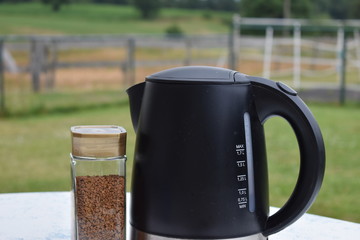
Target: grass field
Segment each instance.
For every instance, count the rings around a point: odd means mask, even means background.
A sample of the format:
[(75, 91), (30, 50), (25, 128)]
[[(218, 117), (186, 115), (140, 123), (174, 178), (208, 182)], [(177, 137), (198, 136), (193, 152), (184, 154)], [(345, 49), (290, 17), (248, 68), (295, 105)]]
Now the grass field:
[[(90, 124), (114, 124), (124, 126), (128, 131), (128, 162), (127, 167), (128, 184), (130, 181), (135, 135), (130, 122), (128, 104), (124, 101), (116, 106), (75, 111), (70, 113), (60, 113), (21, 118), (0, 119), (0, 167), (1, 171), (0, 180), (0, 192), (55, 191), (66, 191), (70, 189), (69, 161), (70, 141), (69, 127), (73, 125)], [(360, 147), (360, 112), (357, 106), (340, 107), (331, 105), (309, 105), (319, 123), (322, 130), (325, 141), (327, 157), (327, 165), (324, 183), (317, 200), (309, 212), (352, 221), (360, 222), (360, 192), (360, 169), (359, 165)], [(296, 180), (295, 177), (298, 172), (298, 153), (295, 136), (287, 123), (280, 118), (272, 118), (265, 124), (270, 177), (270, 195), (271, 205), (278, 206), (284, 204), (291, 192)]]
[(140, 19), (139, 13), (132, 6), (121, 6), (101, 4), (102, 5), (88, 4), (75, 4), (65, 5), (61, 11), (56, 13), (52, 12), (49, 6), (46, 6), (39, 3), (30, 3), (6, 4), (0, 4), (0, 34), (97, 34), (101, 33), (106, 34), (131, 33), (164, 33), (166, 28), (176, 23), (185, 33), (224, 33), (228, 32), (228, 25), (226, 24), (231, 18), (231, 13), (221, 12), (215, 12), (199, 10), (169, 9), (162, 9), (159, 18), (150, 21)]

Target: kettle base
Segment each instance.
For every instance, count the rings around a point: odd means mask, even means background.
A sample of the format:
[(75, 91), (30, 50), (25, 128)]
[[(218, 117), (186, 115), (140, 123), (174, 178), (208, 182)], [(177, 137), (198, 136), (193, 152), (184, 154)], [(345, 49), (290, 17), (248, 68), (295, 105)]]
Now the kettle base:
[[(161, 236), (148, 233), (141, 231), (132, 226), (131, 227), (130, 240), (201, 240), (199, 239), (191, 239), (177, 238)], [(259, 233), (260, 234), (256, 234), (244, 237), (234, 238), (226, 238), (226, 240), (267, 240), (268, 238)], [(211, 239), (207, 239), (205, 240), (209, 240)], [(201, 239), (204, 240), (206, 239)]]

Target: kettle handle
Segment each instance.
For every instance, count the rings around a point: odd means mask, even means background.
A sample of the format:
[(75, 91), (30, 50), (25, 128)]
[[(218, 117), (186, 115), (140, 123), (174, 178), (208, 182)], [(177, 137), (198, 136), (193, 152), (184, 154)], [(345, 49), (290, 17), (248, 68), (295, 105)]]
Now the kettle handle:
[(300, 170), (296, 185), (291, 196), (284, 206), (277, 212), (268, 218), (263, 234), (266, 236), (273, 234), (283, 229), (298, 219), (308, 210), (318, 194), (323, 179), (325, 168), (325, 151), (323, 139), (318, 125), (311, 112), (302, 100), (298, 97), (296, 92), (284, 84), (279, 82), (274, 82), (270, 80), (256, 77), (247, 76), (252, 85), (256, 109), (260, 120), (262, 124), (271, 116), (280, 116), (286, 119), (292, 127), (296, 135), (300, 151)]

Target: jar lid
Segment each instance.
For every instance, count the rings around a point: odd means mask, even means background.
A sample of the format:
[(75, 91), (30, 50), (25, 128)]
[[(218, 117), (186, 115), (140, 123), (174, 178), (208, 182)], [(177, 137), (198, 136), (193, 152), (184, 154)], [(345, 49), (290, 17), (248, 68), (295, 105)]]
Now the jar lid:
[(72, 155), (80, 157), (98, 157), (102, 158), (115, 157), (122, 156), (126, 154), (126, 130), (122, 127), (118, 126), (106, 125), (90, 125), (88, 126), (75, 126), (71, 127), (72, 147)]

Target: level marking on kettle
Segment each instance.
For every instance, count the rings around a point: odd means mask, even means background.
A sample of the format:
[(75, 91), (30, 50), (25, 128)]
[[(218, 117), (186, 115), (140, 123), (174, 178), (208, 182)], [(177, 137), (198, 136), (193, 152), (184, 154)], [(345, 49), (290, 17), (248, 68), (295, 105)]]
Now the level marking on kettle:
[(246, 151), (247, 167), (248, 187), (248, 203), (250, 213), (255, 211), (255, 196), (254, 175), (253, 156), (252, 145), (251, 122), (250, 118), (250, 114), (246, 111), (244, 114), (244, 123), (245, 135)]
[(247, 193), (247, 188), (240, 188), (242, 189), (238, 189), (239, 195), (246, 195)]
[(244, 144), (236, 144), (235, 148), (237, 155), (241, 156), (244, 155), (245, 155), (245, 149)]
[(238, 199), (238, 203), (241, 204), (246, 204), (247, 202), (247, 198), (245, 197), (239, 197)]
[(236, 162), (238, 167), (245, 167), (245, 161), (238, 161)]
[(247, 204), (247, 198), (245, 197), (239, 197), (238, 200), (238, 204), (240, 209), (246, 208)]
[(237, 179), (239, 182), (246, 181), (247, 180), (246, 175), (239, 175), (238, 174)]

